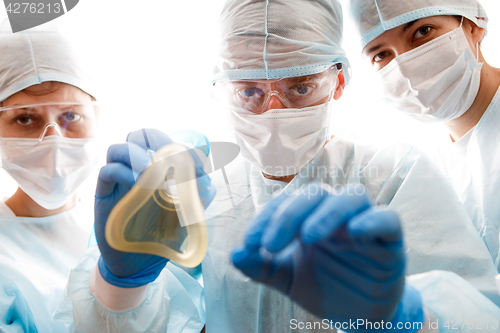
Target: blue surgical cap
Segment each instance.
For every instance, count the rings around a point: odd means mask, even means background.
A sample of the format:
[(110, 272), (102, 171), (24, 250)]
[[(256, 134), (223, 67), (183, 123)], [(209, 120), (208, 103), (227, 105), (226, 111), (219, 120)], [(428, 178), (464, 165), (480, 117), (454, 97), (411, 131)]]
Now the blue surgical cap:
[(49, 81), (54, 81), (69, 84), (79, 88), (93, 97), (97, 99), (95, 88), (83, 69), (77, 52), (72, 48), (71, 43), (56, 30), (31, 29), (24, 32), (12, 33), (6, 20), (0, 26), (0, 103), (19, 91), (34, 85)]
[(473, 22), (478, 26), (486, 29), (488, 20), (485, 10), (477, 0), (413, 0), (409, 1), (397, 0), (350, 0), (350, 11), (360, 32), (363, 49), (366, 45), (386, 31), (416, 20), (430, 16), (447, 15), (457, 15), (467, 18)]
[(226, 2), (220, 18), (221, 45), (218, 64), (215, 69), (213, 81), (221, 81), (251, 79), (272, 79), (301, 76), (319, 73), (340, 62), (343, 66), (346, 83), (349, 79), (349, 63), (344, 50), (341, 48), (343, 28), (342, 8), (338, 0), (326, 0), (320, 1), (300, 0), (231, 0)]

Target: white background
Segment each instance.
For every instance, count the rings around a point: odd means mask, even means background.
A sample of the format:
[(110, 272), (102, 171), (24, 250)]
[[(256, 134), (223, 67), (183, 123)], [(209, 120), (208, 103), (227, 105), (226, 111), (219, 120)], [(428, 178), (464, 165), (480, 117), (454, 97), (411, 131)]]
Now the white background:
[[(211, 98), (211, 74), (216, 60), (218, 16), (224, 1), (219, 0), (169, 1), (159, 0), (137, 1), (123, 0), (119, 1), (81, 0), (74, 9), (55, 21), (61, 30), (73, 40), (86, 60), (91, 75), (99, 89), (98, 97), (104, 104), (101, 127), (105, 145), (116, 142), (123, 142), (128, 132), (145, 127), (153, 127), (168, 132), (184, 129), (192, 129), (205, 133), (211, 142), (228, 139), (229, 133), (225, 110)], [(447, 138), (444, 129), (438, 125), (424, 125), (410, 119), (387, 107), (375, 93), (373, 74), (362, 59), (358, 36), (345, 9), (344, 47), (351, 62), (353, 78), (349, 88), (339, 102), (335, 104), (332, 120), (333, 133), (351, 138), (363, 143), (384, 145), (397, 141), (412, 143), (428, 151)], [(500, 67), (500, 0), (481, 0), (490, 18), (488, 35), (481, 46), (486, 59), (493, 66)], [(16, 188), (15, 183), (2, 172), (0, 176), (0, 198), (11, 194)], [(0, 23), (6, 16), (5, 8), (0, 4)]]

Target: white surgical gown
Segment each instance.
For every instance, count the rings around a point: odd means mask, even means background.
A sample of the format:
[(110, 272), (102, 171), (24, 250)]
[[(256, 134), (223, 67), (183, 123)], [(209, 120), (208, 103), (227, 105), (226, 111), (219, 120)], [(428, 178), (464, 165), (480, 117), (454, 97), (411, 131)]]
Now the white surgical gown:
[(146, 297), (139, 306), (131, 310), (117, 313), (104, 308), (89, 290), (89, 278), (91, 270), (95, 267), (100, 254), (97, 245), (93, 245), (83, 256), (76, 268), (71, 270), (68, 285), (64, 293), (64, 299), (54, 316), (54, 319), (65, 323), (71, 332), (111, 332), (116, 333), (139, 332), (197, 333), (204, 327), (205, 315), (203, 296), (203, 290), (199, 283), (182, 269), (169, 262), (156, 280), (148, 285)]
[(487, 247), (500, 273), (500, 148), (500, 89), (499, 89), (478, 124), (461, 139), (443, 148), (438, 157), (438, 162), (443, 168), (470, 216), (476, 228)]
[(82, 202), (71, 210), (52, 216), (40, 218), (30, 218), (18, 217), (1, 201), (0, 206), (0, 332), (66, 332), (64, 325), (52, 320), (52, 315), (59, 304), (66, 284), (70, 269), (75, 266), (87, 247), (88, 240), (93, 220), (93, 202)]
[[(226, 166), (224, 176), (220, 170), (210, 175), (219, 192), (206, 212), (209, 241), (207, 254), (202, 264), (206, 305), (206, 333), (309, 332), (329, 332), (324, 329), (296, 329), (294, 323), (317, 325), (321, 320), (303, 309), (278, 291), (253, 281), (238, 271), (230, 262), (230, 253), (235, 246), (242, 243), (245, 231), (257, 210), (285, 188), (297, 189), (311, 181), (322, 181), (334, 187), (350, 184), (363, 184), (376, 204), (385, 204), (399, 213), (403, 222), (408, 258), (408, 275), (440, 269), (445, 270), (415, 275), (410, 280), (421, 293), (426, 307), (439, 320), (441, 326), (456, 313), (481, 314), (483, 319), (492, 321), (500, 316), (500, 297), (496, 289), (494, 278), (496, 270), (490, 256), (453, 189), (431, 161), (414, 148), (404, 145), (398, 145), (378, 151), (374, 148), (361, 146), (339, 139), (333, 139), (324, 147), (307, 167), (289, 183), (267, 180), (261, 174), (239, 158)], [(95, 301), (88, 294), (88, 278), (90, 270), (95, 263), (95, 258), (87, 264), (81, 264), (71, 273), (69, 285), (75, 292), (69, 291), (65, 303), (77, 304), (81, 302), (96, 307)], [(134, 317), (128, 317), (119, 322), (96, 316), (96, 320), (105, 320), (109, 330), (117, 331)], [(152, 318), (162, 318), (167, 315), (165, 307), (150, 306), (143, 310)], [(186, 308), (185, 304), (173, 299), (170, 303), (170, 307)], [(167, 326), (163, 322), (156, 331), (167, 331)], [(441, 306), (444, 299), (447, 306)]]
[[(204, 324), (203, 291), (199, 283), (182, 270), (170, 264), (162, 273), (161, 277), (149, 286), (145, 301), (136, 309), (122, 313), (114, 313), (101, 306), (89, 291), (88, 285), (90, 269), (94, 266), (100, 254), (96, 245), (86, 251), (93, 223), (93, 199), (88, 202), (83, 201), (71, 210), (53, 216), (41, 218), (30, 218), (16, 217), (4, 202), (0, 202), (0, 332), (65, 332), (69, 331), (84, 332), (132, 332), (161, 331), (156, 328), (168, 327), (168, 332), (199, 332)], [(158, 316), (151, 316), (151, 312), (155, 312)], [(70, 283), (65, 290), (70, 275)], [(70, 270), (79, 264), (79, 268)], [(61, 302), (64, 294), (66, 298)]]
[[(480, 313), (491, 319), (500, 315), (500, 311), (488, 298), (499, 304), (500, 300), (494, 281), (496, 271), (490, 256), (449, 183), (429, 159), (410, 146), (398, 145), (377, 152), (374, 148), (361, 146), (339, 139), (334, 139), (329, 142), (306, 168), (288, 184), (266, 179), (253, 167), (246, 173), (244, 167), (238, 171), (245, 176), (234, 182), (230, 180), (238, 178), (228, 170), (231, 193), (223, 182), (214, 201), (207, 211), (207, 215), (216, 215), (207, 220), (209, 236), (209, 246), (207, 255), (202, 264), (205, 288), (207, 319), (206, 327), (207, 333), (258, 332), (324, 332), (329, 330), (299, 330), (289, 323), (293, 319), (303, 323), (320, 321), (279, 292), (249, 279), (237, 270), (230, 262), (230, 253), (235, 246), (243, 242), (244, 233), (257, 208), (286, 187), (296, 189), (313, 180), (325, 182), (335, 187), (347, 184), (363, 184), (376, 204), (385, 204), (399, 213), (403, 222), (408, 259), (408, 275), (439, 269), (456, 273), (468, 281), (464, 281), (452, 274), (457, 279), (468, 285), (472, 291), (464, 299), (474, 299), (475, 303), (459, 303), (463, 300), (461, 288), (453, 289), (457, 284), (438, 272), (424, 280), (429, 282), (429, 288), (422, 289), (424, 300), (430, 294), (446, 299), (453, 306), (444, 310), (435, 304), (435, 297), (424, 304), (439, 318), (447, 318), (466, 305), (470, 313)], [(452, 286), (440, 295), (438, 284)], [(236, 207), (231, 207), (229, 192)], [(474, 289), (481, 290), (488, 299)], [(219, 184), (214, 174), (214, 181)]]

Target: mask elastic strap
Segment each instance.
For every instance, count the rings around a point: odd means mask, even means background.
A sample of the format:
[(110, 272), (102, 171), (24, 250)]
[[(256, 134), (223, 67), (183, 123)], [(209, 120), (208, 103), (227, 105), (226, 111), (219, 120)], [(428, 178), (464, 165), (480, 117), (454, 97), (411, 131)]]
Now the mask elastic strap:
[[(476, 58), (479, 63), (479, 45), (480, 45), (478, 41), (476, 48)], [(461, 17), (460, 28), (462, 28), (464, 19), (464, 16)]]
[(62, 131), (61, 130), (58, 124), (54, 122), (50, 122), (46, 124), (42, 133), (39, 138), (39, 142), (42, 142), (45, 137), (47, 132), (49, 129), (50, 128), (54, 128), (54, 129), (57, 133), (59, 136), (63, 137)]

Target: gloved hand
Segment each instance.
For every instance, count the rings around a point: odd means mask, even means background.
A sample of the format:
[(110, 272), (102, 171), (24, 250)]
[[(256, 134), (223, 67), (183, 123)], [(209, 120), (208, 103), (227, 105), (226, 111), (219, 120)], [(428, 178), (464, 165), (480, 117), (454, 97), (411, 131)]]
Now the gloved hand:
[(338, 326), (345, 330), (364, 331), (366, 322), (356, 322), (358, 318), (372, 322), (393, 321), (394, 328), (398, 321), (423, 322), (423, 312), (419, 293), (405, 284), (405, 254), (400, 220), (395, 213), (387, 209), (372, 206), (369, 198), (364, 192), (364, 187), (343, 187), (341, 194), (333, 194), (331, 190), (316, 184), (310, 185), (292, 194), (283, 193), (266, 205), (247, 232), (244, 246), (235, 249), (232, 255), (232, 261), (244, 274), (257, 281), (276, 288), (306, 309), (321, 318), (327, 318), (342, 325), (354, 321), (360, 326)]
[[(128, 144), (118, 144), (110, 146), (107, 156), (107, 164), (100, 171), (96, 190), (95, 205), (95, 230), (97, 241), (101, 254), (98, 264), (99, 271), (104, 279), (109, 283), (119, 287), (130, 288), (141, 286), (154, 281), (168, 262), (165, 258), (153, 255), (137, 253), (127, 253), (115, 250), (108, 245), (105, 236), (105, 225), (111, 211), (115, 205), (130, 189), (135, 183), (134, 171), (138, 175), (146, 168), (150, 160), (148, 149), (156, 151), (165, 145), (172, 143), (171, 139), (165, 134), (157, 130), (146, 129), (130, 133), (127, 139)], [(198, 186), (201, 201), (206, 208), (215, 197), (215, 188), (203, 170), (203, 166), (196, 153), (190, 150), (191, 155), (194, 159)], [(189, 144), (198, 143), (202, 145), (208, 145), (208, 141), (204, 135), (193, 131)]]

